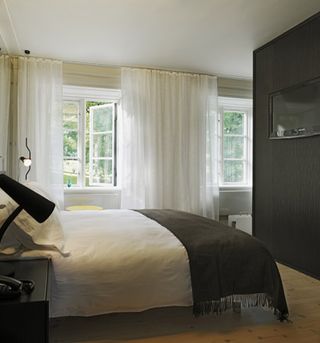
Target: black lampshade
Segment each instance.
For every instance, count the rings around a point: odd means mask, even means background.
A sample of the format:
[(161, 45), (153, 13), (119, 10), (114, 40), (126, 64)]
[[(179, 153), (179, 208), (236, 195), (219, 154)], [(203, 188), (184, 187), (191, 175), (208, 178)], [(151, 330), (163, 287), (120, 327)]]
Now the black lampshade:
[(25, 186), (14, 180), (4, 174), (0, 174), (0, 188), (6, 193), (21, 207), (37, 221), (40, 223), (44, 222), (50, 215), (54, 211), (55, 204), (44, 197), (33, 191)]

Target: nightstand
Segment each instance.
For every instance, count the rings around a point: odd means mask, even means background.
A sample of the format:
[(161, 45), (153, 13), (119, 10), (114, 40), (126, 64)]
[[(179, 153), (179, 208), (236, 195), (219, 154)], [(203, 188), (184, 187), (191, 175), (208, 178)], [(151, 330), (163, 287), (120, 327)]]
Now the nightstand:
[(18, 279), (29, 279), (35, 281), (35, 287), (33, 291), (30, 295), (23, 294), (18, 298), (10, 300), (0, 300), (0, 342), (21, 343), (49, 343), (49, 308), (50, 286), (50, 275), (51, 263), (49, 259), (45, 258), (38, 258), (40, 259), (25, 260), (9, 261), (14, 265), (15, 271), (14, 277)]

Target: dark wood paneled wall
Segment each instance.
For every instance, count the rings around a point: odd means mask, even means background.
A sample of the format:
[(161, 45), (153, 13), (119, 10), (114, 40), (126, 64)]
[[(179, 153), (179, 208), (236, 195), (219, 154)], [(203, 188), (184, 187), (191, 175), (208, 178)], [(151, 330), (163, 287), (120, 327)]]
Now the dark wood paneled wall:
[(301, 271), (320, 278), (320, 136), (285, 140), (268, 140), (268, 122), (269, 118), (268, 109), (269, 94), (276, 91), (316, 77), (320, 77), (320, 12), (314, 16), (260, 48), (254, 51), (254, 123), (253, 210), (253, 232), (256, 237), (264, 241), (276, 259)]

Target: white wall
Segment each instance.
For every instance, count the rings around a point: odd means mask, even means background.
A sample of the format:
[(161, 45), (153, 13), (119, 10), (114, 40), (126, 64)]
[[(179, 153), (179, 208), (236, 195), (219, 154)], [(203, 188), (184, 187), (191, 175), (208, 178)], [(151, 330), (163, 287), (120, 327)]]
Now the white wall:
[(71, 188), (65, 190), (65, 197), (64, 199), (65, 201), (64, 205), (66, 209), (68, 206), (79, 205), (94, 205), (103, 207), (105, 209), (109, 209), (120, 208), (120, 190), (115, 188), (115, 189), (86, 188), (84, 189)]
[(232, 190), (222, 189), (220, 191), (220, 200), (219, 198), (220, 206), (220, 215), (239, 214), (252, 214), (252, 191), (249, 187), (248, 189), (237, 189), (239, 190), (233, 189)]
[[(63, 65), (63, 82), (65, 85), (69, 85), (89, 87), (99, 87), (113, 89), (121, 89), (121, 67), (110, 67), (85, 64), (69, 63), (64, 62)], [(218, 77), (217, 81), (218, 85), (218, 95), (224, 97), (248, 98), (252, 98), (252, 81), (245, 79), (235, 79)]]
[[(111, 209), (120, 208), (120, 203), (121, 193), (120, 189), (81, 189), (71, 188), (65, 190), (65, 208), (74, 205), (94, 205), (103, 207), (105, 209)], [(220, 190), (220, 215), (239, 214), (252, 214), (252, 193), (251, 189), (245, 189), (243, 190)]]

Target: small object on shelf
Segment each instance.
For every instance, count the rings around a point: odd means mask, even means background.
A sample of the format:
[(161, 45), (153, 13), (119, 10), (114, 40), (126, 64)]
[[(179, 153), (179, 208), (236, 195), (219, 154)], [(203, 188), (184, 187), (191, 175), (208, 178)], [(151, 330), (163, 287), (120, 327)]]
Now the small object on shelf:
[(67, 182), (67, 186), (69, 189), (72, 185), (71, 181), (69, 178)]

